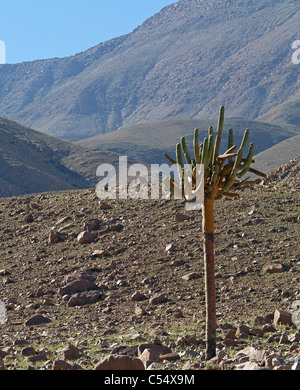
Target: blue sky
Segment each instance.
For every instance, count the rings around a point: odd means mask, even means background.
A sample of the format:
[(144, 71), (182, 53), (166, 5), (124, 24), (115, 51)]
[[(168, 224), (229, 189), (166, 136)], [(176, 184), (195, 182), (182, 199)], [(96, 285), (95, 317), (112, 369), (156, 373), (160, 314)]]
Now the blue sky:
[(87, 49), (97, 44), (130, 32), (135, 28), (164, 7), (178, 0), (0, 0), (0, 39), (6, 43), (6, 63), (15, 63), (53, 57), (62, 57), (71, 55)]

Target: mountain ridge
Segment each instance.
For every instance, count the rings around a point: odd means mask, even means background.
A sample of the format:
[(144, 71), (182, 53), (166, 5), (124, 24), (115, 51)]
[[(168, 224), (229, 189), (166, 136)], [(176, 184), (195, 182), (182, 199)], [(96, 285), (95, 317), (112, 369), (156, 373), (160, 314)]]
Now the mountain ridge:
[[(182, 0), (164, 8), (128, 34), (100, 44), (70, 57), (41, 60), (13, 65), (8, 64), (0, 66), (0, 115), (60, 138), (85, 138), (115, 130), (122, 126), (131, 126), (142, 122), (158, 120), (179, 116), (191, 118), (211, 118), (221, 104), (227, 107), (229, 116), (256, 119), (292, 98), (299, 100), (298, 68), (291, 61), (291, 42), (297, 38), (300, 4), (293, 0), (244, 2), (240, 1), (218, 1)], [(287, 118), (293, 123), (293, 118)]]
[[(115, 153), (102, 150), (84, 147), (60, 140), (6, 119), (0, 118), (0, 197), (18, 196), (24, 194), (89, 188), (95, 185), (97, 181), (96, 172), (97, 167), (103, 163), (110, 163), (118, 168), (119, 155)], [(134, 162), (129, 159), (129, 162)]]

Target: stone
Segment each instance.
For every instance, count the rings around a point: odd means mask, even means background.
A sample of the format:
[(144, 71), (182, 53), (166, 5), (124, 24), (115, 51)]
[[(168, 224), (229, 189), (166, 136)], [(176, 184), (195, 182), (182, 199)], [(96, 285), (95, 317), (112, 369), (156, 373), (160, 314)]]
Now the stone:
[(146, 314), (146, 313), (145, 309), (139, 306), (135, 306), (134, 312), (136, 316), (142, 316)]
[(37, 351), (32, 347), (25, 347), (21, 352), (22, 356), (32, 356), (37, 354)]
[(141, 356), (145, 349), (147, 349), (151, 351), (156, 355), (160, 356), (161, 355), (165, 355), (172, 352), (172, 350), (168, 347), (161, 344), (151, 343), (145, 343), (138, 346), (138, 357)]
[(176, 249), (174, 245), (175, 244), (170, 243), (172, 244), (168, 244), (165, 249), (166, 251), (166, 252), (170, 253), (174, 251)]
[(62, 360), (72, 360), (80, 355), (80, 353), (79, 349), (75, 346), (71, 344), (69, 344), (69, 345), (61, 350), (60, 351)]
[(266, 351), (264, 350), (258, 350), (251, 346), (249, 346), (239, 351), (236, 356), (238, 357), (242, 357), (245, 356), (249, 357), (249, 360), (253, 360), (261, 362), (265, 359), (266, 355)]
[(188, 281), (190, 280), (199, 278), (201, 276), (197, 273), (194, 272), (187, 274), (183, 276), (182, 275), (182, 279)]
[(100, 210), (105, 210), (112, 209), (112, 207), (108, 204), (102, 201), (101, 202), (100, 200), (99, 205)]
[(192, 219), (191, 218), (191, 216), (190, 215), (178, 212), (177, 214), (176, 212), (175, 220), (178, 222), (182, 222), (188, 220)]
[(78, 234), (77, 239), (78, 243), (81, 245), (93, 242), (95, 238), (94, 234), (91, 233), (87, 231), (85, 231)]
[(189, 335), (185, 336), (180, 336), (177, 340), (176, 344), (179, 346), (180, 345), (198, 345), (200, 342), (196, 337), (195, 335)]
[(158, 362), (154, 362), (150, 364), (147, 368), (147, 370), (164, 370), (164, 364)]
[(249, 335), (250, 328), (248, 326), (244, 325), (239, 325), (241, 326), (238, 326), (236, 330), (235, 335), (240, 338), (247, 338)]
[(47, 356), (43, 353), (38, 354), (33, 356), (28, 357), (27, 360), (29, 362), (35, 363), (36, 362), (42, 361), (46, 361), (48, 360)]
[(121, 232), (124, 228), (125, 227), (121, 224), (114, 224), (116, 225), (111, 225), (109, 226), (109, 230), (112, 231)]
[(97, 291), (86, 291), (88, 292), (77, 293), (71, 296), (67, 303), (69, 307), (78, 306), (83, 306), (95, 303), (101, 298), (101, 293)]
[(104, 250), (95, 250), (92, 254), (92, 256), (101, 258), (107, 256), (107, 252)]
[(139, 358), (143, 363), (146, 369), (148, 368), (148, 366), (154, 362), (160, 362), (159, 356), (156, 354), (150, 349), (146, 348), (143, 352), (139, 357)]
[(295, 333), (288, 336), (288, 338), (289, 342), (293, 343), (296, 342), (300, 342), (300, 333), (298, 332), (299, 333)]
[(99, 287), (93, 282), (87, 279), (82, 279), (80, 280), (75, 280), (60, 288), (60, 294), (63, 295), (67, 294), (71, 295), (77, 293), (89, 290), (95, 290)]
[(167, 299), (165, 295), (161, 293), (158, 293), (156, 294), (152, 297), (150, 298), (149, 302), (150, 304), (154, 304), (154, 305), (163, 303), (167, 301)]
[(235, 365), (234, 370), (259, 370), (263, 369), (255, 362), (253, 362), (247, 361), (249, 362), (242, 363)]
[(180, 359), (180, 355), (178, 353), (174, 352), (172, 352), (162, 355), (160, 355), (160, 357), (161, 361), (165, 360), (170, 361), (172, 361)]
[(82, 370), (82, 367), (77, 364), (72, 362), (68, 362), (62, 359), (58, 359), (54, 361), (52, 367), (53, 370)]
[(67, 237), (67, 234), (58, 232), (59, 231), (54, 231), (49, 234), (49, 238), (48, 239), (49, 243), (56, 243), (65, 241)]
[(102, 221), (98, 219), (93, 219), (86, 221), (84, 224), (84, 229), (88, 232), (94, 231), (98, 229)]
[(98, 363), (94, 366), (94, 370), (106, 370), (104, 371), (112, 370), (134, 370), (132, 371), (141, 370), (145, 370), (145, 368), (143, 362), (138, 358), (132, 357), (125, 355), (109, 355), (103, 359)]
[(287, 325), (291, 325), (293, 324), (292, 319), (292, 314), (282, 310), (276, 309), (274, 313), (274, 325), (280, 324)]
[(32, 317), (25, 322), (25, 325), (28, 326), (44, 324), (52, 322), (50, 321), (52, 320), (39, 314)]
[(263, 270), (266, 273), (281, 273), (285, 271), (284, 266), (280, 263), (275, 263), (273, 264), (269, 264), (264, 267)]
[(131, 297), (131, 300), (134, 301), (142, 301), (147, 299), (145, 295), (139, 292), (135, 292)]

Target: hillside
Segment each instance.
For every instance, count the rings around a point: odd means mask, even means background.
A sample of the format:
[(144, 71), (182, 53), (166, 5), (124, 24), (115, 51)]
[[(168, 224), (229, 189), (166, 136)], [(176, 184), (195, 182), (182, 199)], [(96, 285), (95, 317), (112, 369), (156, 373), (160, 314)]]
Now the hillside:
[[(226, 0), (181, 0), (163, 9), (138, 27), (131, 33), (100, 44), (85, 51), (66, 58), (55, 58), (17, 64), (0, 65), (0, 115), (60, 138), (85, 138), (141, 123), (150, 122), (178, 116), (185, 118), (213, 118), (220, 105), (226, 105), (228, 117), (251, 118), (274, 118), (278, 122), (299, 123), (297, 109), (299, 98), (299, 68), (291, 62), (292, 53), (291, 44), (297, 38), (299, 31), (300, 5), (298, 0)], [(284, 111), (276, 108), (284, 106)]]
[[(111, 132), (75, 142), (77, 144), (87, 147), (96, 147), (126, 155), (148, 163), (165, 163), (169, 162), (163, 156), (164, 151), (175, 157), (175, 145), (180, 140), (181, 136), (185, 136), (188, 144), (191, 148), (195, 128), (199, 128), (199, 139), (202, 140), (206, 137), (209, 126), (212, 125), (216, 132), (217, 126), (217, 119), (200, 119), (172, 118), (154, 122), (145, 123), (125, 128), (121, 128), (116, 131)], [(246, 128), (249, 128), (251, 132), (251, 140), (255, 145), (255, 154), (259, 153), (288, 138), (300, 133), (300, 127), (285, 125), (277, 125), (238, 118), (227, 118), (224, 124), (224, 134), (227, 134), (230, 128), (234, 129), (235, 141), (238, 145), (240, 143)], [(225, 152), (227, 145), (227, 137), (224, 135), (223, 140), (222, 148)], [(276, 162), (276, 167), (282, 164), (280, 160)]]
[(264, 151), (255, 155), (255, 164), (253, 164), (253, 167), (262, 171), (267, 174), (292, 160), (299, 156), (300, 152), (300, 135), (292, 137), (278, 143)]
[[(141, 358), (141, 348), (160, 348), (153, 367), (159, 370), (192, 369), (212, 369), (217, 370), (258, 369), (289, 370), (299, 361), (299, 323), (295, 319), (297, 304), (300, 298), (299, 277), (299, 192), (275, 177), (275, 181), (242, 191), (240, 200), (225, 199), (216, 202), (215, 225), (216, 232), (217, 346), (217, 359), (205, 361), (205, 310), (203, 248), (201, 229), (201, 213), (193, 211), (186, 220), (177, 219), (177, 214), (185, 211), (181, 201), (130, 200), (126, 201), (114, 200), (109, 201), (110, 208), (102, 208), (94, 190), (70, 191), (0, 199), (0, 300), (4, 302), (6, 322), (1, 324), (0, 345), (0, 369), (15, 370), (33, 369), (40, 370), (95, 370), (108, 355), (129, 360)], [(274, 314), (285, 310), (285, 317), (294, 320), (287, 325), (283, 325)], [(92, 237), (85, 243), (78, 240), (79, 233), (90, 229)], [(292, 163), (287, 170), (292, 169), (299, 181), (299, 172)], [(173, 250), (167, 250), (171, 243)]]
[(96, 170), (98, 166), (103, 163), (110, 163), (117, 167), (118, 159), (118, 155), (114, 153), (92, 149), (89, 149), (54, 138), (6, 119), (0, 118), (0, 197), (14, 196), (31, 193), (72, 189), (88, 188), (92, 186), (96, 183)]

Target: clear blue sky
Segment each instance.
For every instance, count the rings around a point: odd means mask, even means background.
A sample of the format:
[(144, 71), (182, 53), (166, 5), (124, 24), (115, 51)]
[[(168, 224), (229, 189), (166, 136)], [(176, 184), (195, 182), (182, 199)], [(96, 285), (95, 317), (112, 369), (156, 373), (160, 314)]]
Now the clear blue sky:
[(71, 55), (87, 49), (97, 44), (128, 33), (164, 7), (178, 0), (0, 0), (0, 39), (6, 43), (6, 63), (14, 63), (54, 57), (62, 57)]

